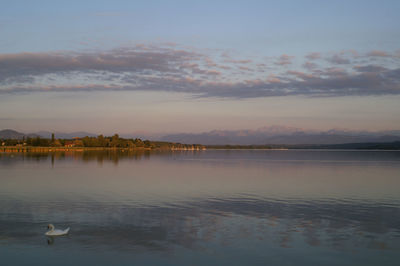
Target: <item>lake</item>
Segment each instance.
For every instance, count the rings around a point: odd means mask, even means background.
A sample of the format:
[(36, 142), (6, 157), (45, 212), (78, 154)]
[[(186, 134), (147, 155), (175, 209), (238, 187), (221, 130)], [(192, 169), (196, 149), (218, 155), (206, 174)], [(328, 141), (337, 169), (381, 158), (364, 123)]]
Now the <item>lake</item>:
[[(400, 151), (252, 150), (208, 150), (195, 152), (96, 152), (33, 154), (0, 154), (0, 264), (8, 265), (206, 265), (400, 265)], [(44, 235), (50, 222), (59, 228), (71, 227), (69, 236), (50, 238)]]

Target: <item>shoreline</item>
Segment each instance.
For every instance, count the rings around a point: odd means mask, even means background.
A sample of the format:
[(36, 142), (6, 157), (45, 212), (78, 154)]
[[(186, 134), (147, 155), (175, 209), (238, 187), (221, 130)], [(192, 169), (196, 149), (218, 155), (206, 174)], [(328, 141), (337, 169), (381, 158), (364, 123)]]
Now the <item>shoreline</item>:
[(6, 152), (4, 153), (11, 152), (43, 152), (64, 151), (75, 151), (79, 152), (84, 151), (101, 151), (108, 150), (113, 151), (113, 150), (117, 151), (122, 150), (151, 150), (151, 148), (133, 148), (135, 149), (129, 148), (125, 148), (103, 147), (52, 147), (32, 146), (4, 146), (0, 147), (0, 152)]
[(200, 151), (205, 149), (187, 148), (176, 148), (178, 147), (170, 148), (160, 148), (138, 147), (132, 148), (110, 147), (53, 147), (31, 146), (0, 146), (0, 152), (7, 153), (14, 153), (37, 152), (63, 152), (67, 151), (70, 152), (99, 151), (123, 151), (121, 152), (128, 151), (158, 151), (162, 150), (175, 151)]
[(123, 152), (127, 151), (132, 152), (157, 151), (193, 151), (216, 150), (223, 150), (227, 151), (232, 150), (258, 150), (281, 151), (300, 151), (304, 150), (315, 151), (400, 151), (399, 147), (375, 147), (371, 146), (361, 147), (355, 147), (351, 146), (345, 147), (341, 145), (328, 145), (324, 147), (317, 145), (314, 147), (294, 147), (278, 148), (254, 147), (252, 148), (243, 146), (242, 148), (234, 147), (160, 147), (137, 147), (133, 148), (111, 147), (64, 147), (28, 146), (0, 146), (0, 153), (17, 153), (38, 152), (42, 152), (46, 153), (51, 152), (74, 152), (97, 151), (118, 151)]

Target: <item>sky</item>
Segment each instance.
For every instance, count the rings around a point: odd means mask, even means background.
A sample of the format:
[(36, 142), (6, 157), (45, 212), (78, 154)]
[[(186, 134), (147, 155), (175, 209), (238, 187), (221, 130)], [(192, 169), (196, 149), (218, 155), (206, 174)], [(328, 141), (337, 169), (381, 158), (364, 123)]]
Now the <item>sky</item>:
[(8, 1), (2, 0), (0, 13), (0, 129), (9, 128), (24, 132), (49, 131), (86, 131), (99, 134), (128, 133), (160, 134), (182, 132), (194, 133), (215, 130), (255, 129), (267, 126), (277, 125), (319, 130), (340, 129), (378, 131), (400, 130), (400, 1), (176, 1)]

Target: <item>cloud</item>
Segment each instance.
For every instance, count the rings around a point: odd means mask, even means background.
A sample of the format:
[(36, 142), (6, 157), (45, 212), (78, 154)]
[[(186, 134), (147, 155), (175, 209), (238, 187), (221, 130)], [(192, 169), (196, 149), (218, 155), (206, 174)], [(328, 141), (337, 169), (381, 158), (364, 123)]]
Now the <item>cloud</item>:
[(82, 86), (54, 86), (45, 88), (31, 87), (16, 87), (7, 92), (17, 93), (37, 91), (109, 91), (144, 90), (159, 91), (184, 92), (201, 97), (214, 97), (245, 98), (296, 95), (302, 95), (318, 97), (358, 95), (373, 95), (400, 94), (400, 69), (396, 69), (377, 73), (370, 72), (366, 73), (346, 74), (340, 71), (341, 75), (333, 75), (334, 72), (325, 71), (324, 76), (315, 76), (299, 72), (292, 72), (287, 76), (281, 76), (269, 77), (263, 81), (251, 82), (247, 81), (239, 82), (205, 82), (202, 80), (186, 78), (156, 77), (141, 78), (141, 86), (131, 85), (126, 85), (122, 86), (93, 84)]
[(84, 73), (96, 71), (119, 72), (141, 72), (146, 71), (169, 72), (175, 72), (179, 71), (179, 66), (197, 59), (199, 55), (195, 53), (182, 50), (165, 49), (161, 50), (144, 50), (116, 49), (108, 52), (90, 53), (32, 53), (6, 54), (0, 55), (0, 82), (7, 80), (9, 78), (19, 76), (35, 76), (56, 73), (60, 74), (73, 71)]
[(309, 54), (305, 57), (310, 60), (315, 60), (321, 58), (321, 54), (317, 52), (314, 52)]
[(312, 62), (306, 61), (308, 62), (306, 62), (301, 66), (304, 68), (308, 70), (312, 70), (318, 67), (318, 65)]
[(297, 71), (287, 71), (287, 74), (294, 76), (303, 80), (305, 80), (310, 79), (314, 77), (312, 74), (308, 74), (303, 72)]
[[(141, 45), (140, 46), (120, 48), (107, 51), (91, 52), (60, 52), (36, 53), (0, 54), (0, 93), (23, 93), (68, 91), (73, 92), (84, 91), (88, 92), (105, 91), (159, 91), (187, 93), (196, 97), (214, 97), (243, 98), (298, 95), (317, 97), (356, 95), (375, 95), (400, 94), (400, 68), (395, 68), (393, 64), (386, 64), (384, 59), (375, 58), (373, 66), (368, 60), (361, 61), (349, 54), (339, 52), (328, 58), (333, 65), (324, 68), (310, 61), (310, 55), (304, 56), (304, 64), (292, 64), (293, 57), (286, 54), (281, 55), (276, 62), (267, 63), (261, 59), (233, 59), (225, 60), (206, 52), (179, 49), (175, 46), (162, 47)], [(323, 56), (318, 53), (310, 53), (315, 59)]]
[(216, 67), (217, 65), (211, 58), (207, 57), (206, 56), (205, 60), (207, 67)]
[(327, 68), (323, 71), (320, 72), (320, 75), (324, 76), (333, 77), (342, 77), (348, 75), (348, 73), (344, 68), (334, 67), (331, 67)]
[(230, 60), (225, 60), (225, 62), (239, 64), (245, 64), (252, 63), (252, 60), (247, 59), (245, 60), (241, 59), (243, 60), (239, 60), (229, 59)]
[(231, 68), (231, 67), (223, 65), (218, 65), (217, 67), (221, 69), (228, 70), (232, 69)]
[(358, 72), (354, 73), (348, 73), (339, 69), (330, 69), (326, 70), (319, 76), (310, 75), (302, 72), (291, 71), (288, 76), (284, 75), (280, 76), (272, 76), (263, 82), (255, 85), (243, 83), (229, 84), (220, 84), (208, 89), (207, 96), (233, 97), (240, 98), (277, 96), (298, 95), (303, 95), (317, 97), (344, 96), (355, 95), (373, 95), (400, 94), (400, 68), (377, 73), (373, 72), (363, 73)]
[(286, 54), (284, 54), (279, 57), (277, 62), (274, 63), (277, 65), (288, 65), (292, 63), (291, 61), (294, 57), (295, 56), (290, 56)]
[(270, 74), (267, 79), (267, 82), (272, 84), (275, 83), (280, 83), (282, 82), (276, 75)]
[(374, 50), (372, 51), (367, 54), (368, 56), (377, 57), (389, 57), (390, 55), (386, 52), (384, 51)]
[(248, 71), (252, 71), (252, 69), (248, 67), (240, 66), (239, 67), (240, 70)]
[(353, 68), (360, 72), (367, 72), (374, 73), (372, 72), (378, 73), (383, 72), (387, 70), (388, 69), (381, 66), (373, 65), (368, 65), (366, 66), (356, 66)]
[(332, 56), (327, 59), (330, 63), (337, 64), (350, 64), (350, 60), (349, 59), (344, 57), (343, 55), (336, 54)]

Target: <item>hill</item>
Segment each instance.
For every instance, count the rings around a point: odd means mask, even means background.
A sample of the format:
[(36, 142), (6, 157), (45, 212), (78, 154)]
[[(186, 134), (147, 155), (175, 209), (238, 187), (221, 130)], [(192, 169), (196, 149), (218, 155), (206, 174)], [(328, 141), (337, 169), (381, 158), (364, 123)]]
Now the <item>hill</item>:
[(29, 137), (36, 137), (39, 135), (33, 134), (26, 134), (9, 129), (4, 129), (6, 130), (0, 130), (0, 139), (21, 139)]

